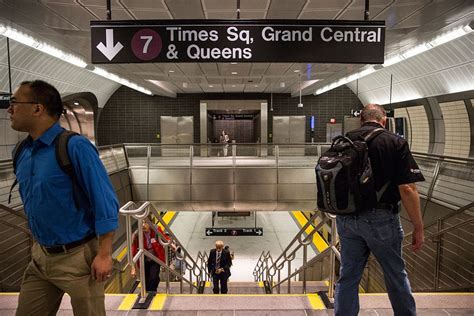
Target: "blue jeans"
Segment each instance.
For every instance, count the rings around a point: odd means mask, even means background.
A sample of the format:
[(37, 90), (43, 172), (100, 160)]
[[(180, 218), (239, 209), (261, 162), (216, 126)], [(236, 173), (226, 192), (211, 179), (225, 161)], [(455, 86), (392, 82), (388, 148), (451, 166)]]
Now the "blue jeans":
[(402, 316), (416, 315), (416, 307), (405, 268), (405, 264), (401, 254), (401, 245), (403, 238), (403, 230), (400, 223), (399, 215), (387, 210), (373, 210), (363, 212), (354, 216), (337, 216), (337, 225), (341, 246), (341, 262), (340, 277), (336, 285), (335, 298), (335, 316), (348, 316), (357, 315), (359, 311), (358, 287), (370, 252), (372, 252), (382, 268), (388, 294), (395, 316)]

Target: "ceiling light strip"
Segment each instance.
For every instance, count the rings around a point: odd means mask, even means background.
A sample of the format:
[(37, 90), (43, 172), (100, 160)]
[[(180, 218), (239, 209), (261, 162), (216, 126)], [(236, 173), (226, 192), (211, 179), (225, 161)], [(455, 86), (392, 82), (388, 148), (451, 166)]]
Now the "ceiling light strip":
[[(387, 67), (393, 65), (409, 58), (425, 52), (433, 48), (468, 34), (473, 31), (470, 25), (466, 25), (442, 34), (429, 41), (409, 49), (401, 53), (395, 54), (386, 59), (382, 66)], [(315, 95), (318, 95), (340, 86), (361, 78), (362, 77), (374, 72), (375, 70), (372, 66), (360, 72), (343, 78), (342, 78), (325, 86), (316, 90)]]
[[(21, 31), (5, 25), (0, 24), (0, 34), (22, 44), (35, 49), (66, 62), (75, 66), (82, 68), (86, 68), (88, 65), (84, 60), (72, 54), (63, 51), (45, 42), (41, 42), (29, 35)], [(107, 79), (111, 80), (141, 92), (150, 95), (154, 94), (149, 90), (136, 84), (109, 72), (99, 67), (95, 67), (91, 66), (92, 70), (86, 69)]]

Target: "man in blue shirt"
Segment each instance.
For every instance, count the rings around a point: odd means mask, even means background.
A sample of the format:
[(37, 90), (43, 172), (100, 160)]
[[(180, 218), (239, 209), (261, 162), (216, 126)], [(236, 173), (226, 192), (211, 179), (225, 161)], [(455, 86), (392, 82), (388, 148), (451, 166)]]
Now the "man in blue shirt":
[(20, 193), (34, 239), (32, 250), (32, 259), (24, 274), (19, 300), (17, 315), (55, 315), (65, 292), (70, 295), (74, 315), (105, 315), (104, 296), (104, 282), (110, 275), (112, 268), (112, 244), (115, 230), (118, 226), (118, 201), (105, 169), (93, 144), (83, 136), (74, 136), (70, 138), (67, 149), (77, 179), (77, 183), (82, 189), (80, 203), (75, 203), (71, 177), (59, 167), (55, 154), (55, 140), (63, 130), (58, 121), (63, 111), (63, 105), (58, 91), (48, 83), (39, 80), (30, 82), (23, 82), (13, 94), (8, 110), (13, 130), (29, 133), (28, 140), (18, 156), (16, 172)]

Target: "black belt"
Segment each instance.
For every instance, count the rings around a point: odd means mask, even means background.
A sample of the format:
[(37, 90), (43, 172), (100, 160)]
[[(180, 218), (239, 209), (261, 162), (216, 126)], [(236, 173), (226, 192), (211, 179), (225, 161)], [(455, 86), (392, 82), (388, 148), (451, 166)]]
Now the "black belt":
[(66, 253), (68, 252), (66, 251), (76, 247), (77, 247), (86, 243), (96, 237), (96, 235), (95, 234), (91, 234), (80, 240), (63, 245), (59, 246), (49, 247), (42, 246), (43, 249), (47, 252), (51, 254)]
[(379, 209), (384, 210), (393, 211), (395, 210), (393, 205), (392, 204), (382, 203), (378, 203), (375, 208), (375, 209)]

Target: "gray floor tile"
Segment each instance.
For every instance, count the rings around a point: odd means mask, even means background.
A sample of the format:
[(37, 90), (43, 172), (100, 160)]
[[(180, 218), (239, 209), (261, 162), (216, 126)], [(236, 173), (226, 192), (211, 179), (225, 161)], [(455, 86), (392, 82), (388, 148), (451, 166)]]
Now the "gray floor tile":
[(448, 315), (455, 316), (474, 316), (474, 309), (445, 309), (446, 312), (450, 314)]

